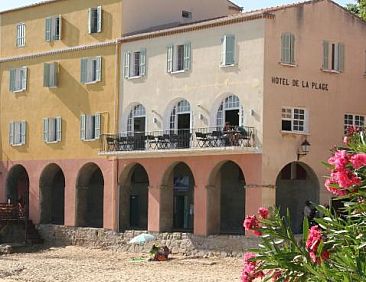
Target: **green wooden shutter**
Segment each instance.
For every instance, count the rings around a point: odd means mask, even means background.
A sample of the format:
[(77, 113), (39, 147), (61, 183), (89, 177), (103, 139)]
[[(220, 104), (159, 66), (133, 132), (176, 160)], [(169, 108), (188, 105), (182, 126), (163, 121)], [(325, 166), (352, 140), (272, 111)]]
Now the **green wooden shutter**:
[(87, 73), (88, 59), (86, 58), (82, 58), (81, 61), (81, 80), (80, 80), (83, 84), (87, 83)]
[(284, 34), (281, 34), (281, 62), (284, 63), (285, 63), (286, 51), (285, 44), (286, 46), (286, 34), (282, 33)]
[(295, 52), (295, 36), (293, 34), (289, 34), (290, 45), (289, 46), (289, 60), (290, 64), (295, 64), (295, 58), (294, 60)]
[(62, 121), (61, 117), (56, 117), (56, 140), (57, 142), (61, 142), (62, 138)]
[(94, 139), (99, 139), (101, 134), (101, 115), (100, 113), (96, 113), (95, 116), (95, 134)]
[(43, 86), (45, 87), (49, 87), (50, 85), (50, 64), (46, 63), (44, 63), (44, 79)]
[(226, 36), (225, 36), (221, 38), (221, 45), (222, 43), (221, 52), (220, 65), (223, 66), (225, 66), (226, 62), (225, 64), (226, 54)]
[(52, 70), (51, 74), (52, 80), (51, 78), (52, 85), (50, 86), (54, 87), (57, 87), (58, 85), (58, 63), (56, 62), (55, 61), (52, 65)]
[(92, 32), (92, 17), (93, 13), (92, 8), (89, 8), (88, 11), (88, 33), (91, 34)]
[(97, 8), (97, 31), (98, 33), (102, 31), (102, 21), (103, 19), (102, 20), (103, 13), (102, 8), (103, 7), (99, 6)]
[(128, 79), (130, 76), (130, 62), (131, 64), (130, 60), (131, 54), (130, 52), (125, 52), (124, 57), (124, 77)]
[(9, 127), (9, 143), (10, 145), (14, 145), (14, 122), (10, 122)]
[(173, 45), (171, 45), (167, 47), (167, 72), (169, 73), (173, 72), (173, 47), (174, 49)]
[(145, 76), (146, 72), (146, 49), (141, 49), (140, 52), (140, 63), (139, 70), (140, 76)]
[(22, 145), (26, 144), (26, 139), (27, 125), (26, 121), (21, 121), (21, 143)]
[(44, 142), (48, 143), (49, 141), (49, 137), (48, 139), (49, 133), (49, 120), (48, 118), (44, 118), (43, 121), (43, 138)]
[(234, 65), (235, 63), (235, 36), (233, 35), (226, 35), (226, 46), (225, 51), (226, 49), (225, 58), (225, 65)]
[(323, 62), (322, 69), (324, 70), (328, 70), (329, 68), (329, 42), (327, 41), (323, 41)]
[(16, 69), (10, 69), (9, 74), (10, 79), (9, 82), (9, 91), (14, 92), (15, 90), (16, 74)]
[(23, 75), (22, 76), (21, 86), (21, 90), (26, 90), (27, 88), (27, 67), (22, 67), (21, 72), (22, 70)]
[(80, 137), (82, 141), (83, 139), (83, 142), (86, 138), (86, 115), (84, 114), (82, 114), (80, 118)]
[(103, 57), (99, 56), (97, 57), (96, 58), (96, 81), (101, 81), (102, 73), (102, 58)]
[(45, 40), (49, 42), (51, 41), (52, 33), (52, 17), (47, 17), (45, 20)]
[(344, 70), (344, 57), (345, 51), (344, 44), (340, 43), (337, 44), (338, 52), (338, 68), (337, 70), (341, 72), (345, 71)]
[(191, 66), (191, 43), (185, 43), (184, 46), (184, 70), (186, 71), (190, 70)]

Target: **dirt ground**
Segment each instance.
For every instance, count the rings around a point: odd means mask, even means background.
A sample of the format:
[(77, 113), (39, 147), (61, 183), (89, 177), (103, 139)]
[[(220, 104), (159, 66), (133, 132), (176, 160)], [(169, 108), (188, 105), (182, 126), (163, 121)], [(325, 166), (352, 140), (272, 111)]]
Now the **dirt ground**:
[(73, 246), (65, 247), (53, 247), (28, 253), (19, 253), (0, 256), (0, 281), (8, 282), (13, 281), (76, 281), (80, 282), (85, 281), (91, 282), (98, 281), (142, 281), (146, 282), (151, 281), (157, 282), (166, 281), (226, 281), (239, 281), (242, 261), (240, 258), (191, 258), (172, 255), (172, 259), (167, 262), (155, 262), (141, 261), (141, 258), (148, 258), (148, 254), (135, 254), (118, 252), (110, 250), (90, 249)]

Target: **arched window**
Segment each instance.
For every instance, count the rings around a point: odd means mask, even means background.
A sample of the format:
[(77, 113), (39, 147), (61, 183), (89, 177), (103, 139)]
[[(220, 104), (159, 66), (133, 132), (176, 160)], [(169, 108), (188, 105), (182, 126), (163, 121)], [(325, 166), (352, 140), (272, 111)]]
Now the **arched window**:
[[(185, 129), (190, 128), (191, 120), (191, 110), (190, 103), (186, 100), (181, 100), (173, 107), (170, 116), (169, 123), (170, 127), (168, 127), (172, 130), (181, 129)], [(178, 117), (181, 116), (180, 118)]]
[(221, 103), (218, 109), (216, 117), (216, 124), (218, 128), (223, 128), (225, 123), (226, 122), (230, 122), (228, 123), (232, 126), (238, 126), (243, 125), (243, 108), (240, 104), (240, 102), (239, 98), (235, 95), (231, 95), (227, 97), (226, 97)]
[(136, 131), (145, 131), (145, 126), (146, 112), (144, 106), (140, 104), (138, 104), (132, 108), (128, 117), (127, 126), (127, 132), (128, 134), (132, 134)]

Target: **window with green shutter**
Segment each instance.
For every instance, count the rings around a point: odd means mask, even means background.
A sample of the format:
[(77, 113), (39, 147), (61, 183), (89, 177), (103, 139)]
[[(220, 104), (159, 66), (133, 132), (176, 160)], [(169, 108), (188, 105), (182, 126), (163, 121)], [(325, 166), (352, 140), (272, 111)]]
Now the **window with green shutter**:
[(225, 35), (222, 39), (222, 49), (221, 62), (221, 66), (230, 66), (235, 65), (235, 54), (236, 50), (235, 45), (235, 36), (233, 35)]
[(89, 58), (82, 58), (81, 61), (81, 70), (80, 79), (81, 83), (85, 84), (89, 84), (98, 82), (102, 80), (102, 57), (98, 56), (99, 57)]
[(96, 115), (84, 115), (86, 114), (81, 115), (80, 122), (80, 134), (81, 140), (86, 141), (92, 141), (97, 140), (100, 138), (101, 132), (101, 114), (99, 113), (94, 114)]
[(58, 63), (54, 62), (55, 63), (45, 63), (44, 66), (44, 87), (54, 88), (58, 86)]
[(88, 30), (90, 34), (95, 33), (100, 33), (102, 30), (102, 8), (103, 7), (99, 6), (95, 8), (89, 8), (88, 13)]
[(322, 70), (327, 71), (336, 72), (336, 73), (340, 72), (344, 72), (345, 62), (345, 47), (343, 43), (336, 43), (327, 41), (323, 41), (323, 57)]
[(16, 27), (16, 47), (24, 47), (25, 45), (25, 39), (26, 25), (23, 23), (18, 23)]
[(286, 64), (294, 65), (295, 63), (295, 36), (291, 33), (290, 33), (286, 32), (288, 33), (283, 33), (281, 36), (281, 63)]
[(56, 143), (61, 141), (61, 137), (62, 131), (61, 126), (62, 122), (61, 117), (57, 117), (53, 118), (44, 118), (43, 121), (43, 139), (45, 143)]
[(20, 68), (10, 69), (9, 72), (9, 90), (14, 93), (19, 92), (25, 91), (27, 88), (27, 67), (22, 67)]
[(56, 40), (61, 40), (62, 20), (61, 14), (57, 16), (47, 17), (45, 20), (45, 40), (49, 42)]
[(9, 144), (12, 146), (18, 146), (25, 145), (26, 143), (27, 124), (26, 121), (12, 121), (9, 125)]
[(167, 47), (167, 72), (170, 73), (189, 71), (191, 68), (191, 44), (192, 43), (188, 42), (184, 44), (175, 45), (171, 45)]

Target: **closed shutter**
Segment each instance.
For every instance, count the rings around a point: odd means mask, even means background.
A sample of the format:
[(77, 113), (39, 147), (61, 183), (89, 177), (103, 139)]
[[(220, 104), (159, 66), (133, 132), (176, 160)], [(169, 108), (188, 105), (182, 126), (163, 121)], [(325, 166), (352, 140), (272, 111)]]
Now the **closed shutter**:
[(102, 8), (103, 7), (99, 6), (97, 8), (97, 32), (101, 32), (102, 30), (102, 19), (103, 21), (102, 17), (103, 15)]
[(43, 121), (43, 138), (44, 142), (48, 143), (49, 141), (49, 120), (48, 118), (44, 118)]
[(128, 79), (130, 76), (130, 62), (131, 64), (130, 60), (131, 54), (130, 52), (125, 52), (124, 59), (124, 77)]
[(92, 32), (92, 25), (93, 11), (90, 7), (88, 10), (88, 33), (91, 34)]
[(95, 118), (95, 132), (94, 130), (95, 134), (94, 139), (98, 139), (100, 138), (101, 130), (101, 115), (100, 113), (96, 113)]
[(337, 44), (338, 52), (338, 71), (343, 72), (344, 70), (344, 57), (345, 51), (344, 44), (340, 43)]
[(80, 137), (82, 141), (83, 139), (83, 142), (86, 138), (86, 115), (82, 114), (80, 118)]
[(23, 76), (22, 74), (21, 90), (26, 90), (27, 88), (27, 67), (22, 67), (22, 72)]
[(15, 91), (16, 75), (16, 69), (10, 69), (9, 74), (10, 79), (9, 82), (9, 89), (12, 93), (13, 92)]
[(51, 71), (51, 87), (57, 87), (58, 83), (58, 63), (56, 62), (51, 65), (52, 66)]
[(102, 59), (100, 56), (96, 58), (96, 81), (101, 81), (102, 73)]
[(187, 43), (185, 44), (184, 45), (184, 70), (186, 71), (190, 70), (191, 66), (191, 43)]
[(61, 142), (62, 140), (62, 121), (61, 117), (56, 117), (56, 140), (57, 142)]
[(286, 51), (286, 47), (285, 49), (286, 43), (286, 34), (281, 34), (281, 62), (284, 63), (285, 63)]
[(233, 35), (227, 35), (226, 38), (226, 48), (225, 61), (225, 65), (234, 65), (235, 63), (235, 36)]
[(173, 72), (173, 45), (171, 45), (167, 47), (167, 72), (169, 73)]
[(287, 64), (291, 63), (291, 58), (290, 60), (291, 54), (290, 56), (291, 48), (291, 34), (287, 33), (283, 33), (281, 36), (281, 62)]
[(10, 145), (14, 145), (14, 122), (10, 122), (9, 127), (9, 143)]
[(87, 83), (87, 72), (88, 60), (87, 58), (83, 58), (82, 60), (81, 58), (81, 83)]
[(27, 125), (26, 121), (21, 121), (21, 143), (22, 145), (26, 144), (26, 139)]
[(53, 21), (52, 17), (47, 17), (45, 20), (45, 39), (48, 43), (49, 42), (51, 41), (52, 33), (52, 21)]
[(323, 62), (322, 69), (324, 70), (328, 70), (329, 68), (329, 42), (327, 41), (323, 41)]
[(139, 70), (140, 76), (145, 76), (146, 72), (146, 49), (142, 49), (140, 52), (140, 63)]
[(295, 62), (294, 55), (295, 57), (295, 36), (293, 34), (289, 34), (289, 38), (290, 42), (289, 49), (290, 52), (289, 53), (290, 64), (294, 64)]
[(46, 63), (44, 65), (44, 81), (43, 86), (46, 87), (50, 87), (50, 64)]

